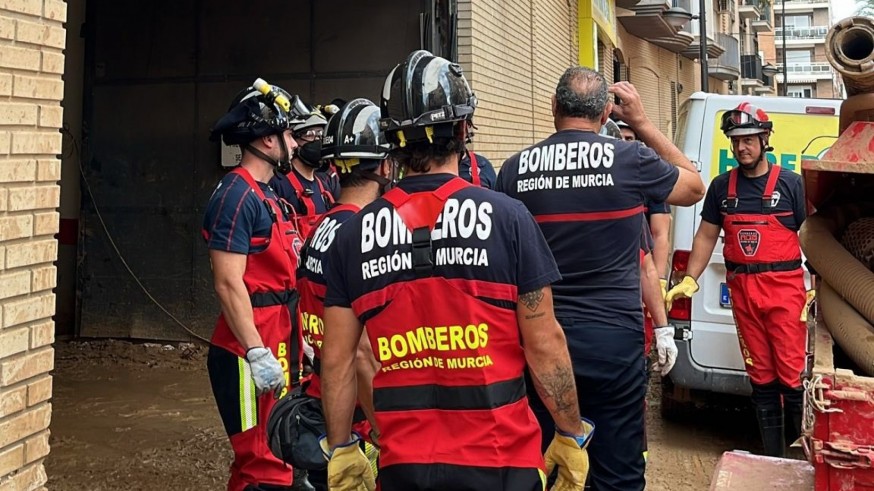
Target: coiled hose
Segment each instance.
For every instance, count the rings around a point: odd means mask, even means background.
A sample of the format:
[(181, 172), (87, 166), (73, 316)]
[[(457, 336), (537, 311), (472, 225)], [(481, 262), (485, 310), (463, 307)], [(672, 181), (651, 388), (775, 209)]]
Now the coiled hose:
[(808, 260), (826, 285), (821, 286), (819, 304), (829, 330), (837, 342), (851, 358), (856, 363), (870, 375), (874, 375), (874, 342), (864, 342), (869, 334), (873, 338), (871, 323), (874, 319), (874, 272), (869, 270), (846, 250), (833, 235), (839, 228), (840, 215), (832, 215), (828, 218), (819, 212), (807, 218), (802, 226), (799, 235), (802, 247)]

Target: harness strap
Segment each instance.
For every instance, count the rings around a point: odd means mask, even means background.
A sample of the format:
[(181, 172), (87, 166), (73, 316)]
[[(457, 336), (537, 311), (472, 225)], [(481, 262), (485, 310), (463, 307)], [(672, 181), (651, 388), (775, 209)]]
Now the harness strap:
[(475, 186), (480, 187), (481, 185), (480, 173), (477, 160), (476, 155), (473, 151), (468, 151), (470, 162), (470, 171), (472, 183)]
[[(311, 189), (304, 187), (299, 177), (292, 170), (287, 176), (298, 198), (306, 209), (305, 214), (311, 215), (316, 214), (316, 208), (312, 197), (313, 193)], [(321, 179), (319, 179), (318, 175), (314, 175), (319, 191), (326, 206), (326, 208), (330, 208), (334, 203), (334, 198), (326, 189)]]
[(431, 233), (447, 199), (455, 192), (472, 185), (459, 177), (455, 177), (432, 192), (419, 192), (410, 194), (398, 187), (394, 188), (383, 196), (394, 208), (406, 226), (412, 233), (412, 262), (417, 278), (429, 277), (432, 273), (434, 265)]
[(279, 221), (278, 217), (285, 217), (275, 200), (267, 198), (260, 186), (248, 170), (239, 166), (230, 171), (240, 176), (247, 183), (257, 196), (267, 208), (273, 222), (274, 223)]
[[(775, 164), (770, 167), (768, 175), (768, 179), (763, 192), (762, 199), (762, 206), (763, 214), (768, 214), (773, 207), (771, 203), (779, 178), (781, 167)], [(728, 190), (726, 200), (726, 210), (727, 214), (732, 214), (732, 210), (738, 207), (737, 183), (739, 168), (735, 168), (730, 171), (729, 177)]]

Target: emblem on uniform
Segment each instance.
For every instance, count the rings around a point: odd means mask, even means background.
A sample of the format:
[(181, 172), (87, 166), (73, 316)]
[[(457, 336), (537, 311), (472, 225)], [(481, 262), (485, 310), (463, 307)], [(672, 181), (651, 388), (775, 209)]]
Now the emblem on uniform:
[(300, 253), (303, 247), (303, 242), (299, 236), (295, 236), (292, 241), (292, 248), (295, 255), (299, 263), (301, 255)]
[(741, 229), (737, 234), (739, 244), (745, 256), (753, 256), (756, 254), (760, 241), (760, 234), (757, 230), (751, 229)]
[(776, 207), (780, 200), (781, 196), (781, 195), (779, 191), (774, 191), (771, 196), (770, 205), (771, 209), (772, 208)]

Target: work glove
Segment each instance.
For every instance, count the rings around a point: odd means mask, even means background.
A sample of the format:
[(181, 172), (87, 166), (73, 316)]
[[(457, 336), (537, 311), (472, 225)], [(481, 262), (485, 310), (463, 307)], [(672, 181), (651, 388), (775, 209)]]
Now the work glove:
[(589, 460), (586, 448), (594, 431), (594, 424), (584, 419), (581, 423), (584, 435), (584, 439), (581, 443), (577, 438), (563, 434), (557, 431), (544, 456), (546, 467), (546, 474), (550, 475), (558, 465), (558, 476), (550, 491), (579, 491), (584, 488), (589, 468)]
[(675, 328), (672, 326), (655, 327), (654, 332), (658, 356), (658, 361), (653, 364), (653, 369), (658, 371), (662, 376), (666, 376), (674, 366), (678, 354), (678, 350), (674, 338)]
[(262, 347), (256, 347), (248, 350), (246, 354), (246, 359), (250, 366), (256, 389), (256, 394), (260, 396), (273, 390), (275, 399), (279, 397), (285, 385), (285, 378), (281, 365), (268, 348)]
[(800, 319), (801, 322), (807, 322), (809, 309), (811, 304), (815, 298), (817, 292), (813, 289), (807, 290), (805, 303), (802, 309)]
[(664, 300), (666, 298), (667, 292), (667, 288), (668, 280), (664, 279), (660, 279), (659, 281), (660, 283), (662, 299)]
[(329, 449), (326, 436), (322, 436), (319, 441), (323, 454), (328, 462), (327, 472), (328, 486), (331, 491), (375, 491), (376, 487), (374, 474), (368, 459), (359, 446), (360, 436), (353, 433), (351, 440), (343, 445), (336, 447), (333, 451)]
[(666, 309), (670, 311), (674, 299), (683, 297), (690, 298), (694, 293), (698, 291), (699, 286), (695, 279), (690, 276), (685, 276), (681, 282), (669, 290), (665, 295)]

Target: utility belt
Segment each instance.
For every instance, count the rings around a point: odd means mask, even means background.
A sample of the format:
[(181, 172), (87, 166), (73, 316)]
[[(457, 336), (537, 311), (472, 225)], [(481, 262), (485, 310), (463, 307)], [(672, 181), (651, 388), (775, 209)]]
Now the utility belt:
[(301, 373), (300, 365), (301, 355), (300, 330), (297, 312), (297, 308), (299, 300), (299, 294), (296, 289), (282, 291), (258, 292), (250, 294), (250, 300), (253, 308), (260, 308), (274, 306), (284, 305), (288, 308), (291, 321), (290, 346), (290, 358), (289, 358), (291, 369), (291, 385), (296, 386), (300, 383)]
[(728, 272), (739, 274), (757, 274), (771, 272), (778, 272), (793, 271), (802, 267), (802, 263), (801, 259), (796, 260), (772, 262), (770, 263), (759, 263), (745, 264), (737, 263), (726, 260), (725, 265)]

